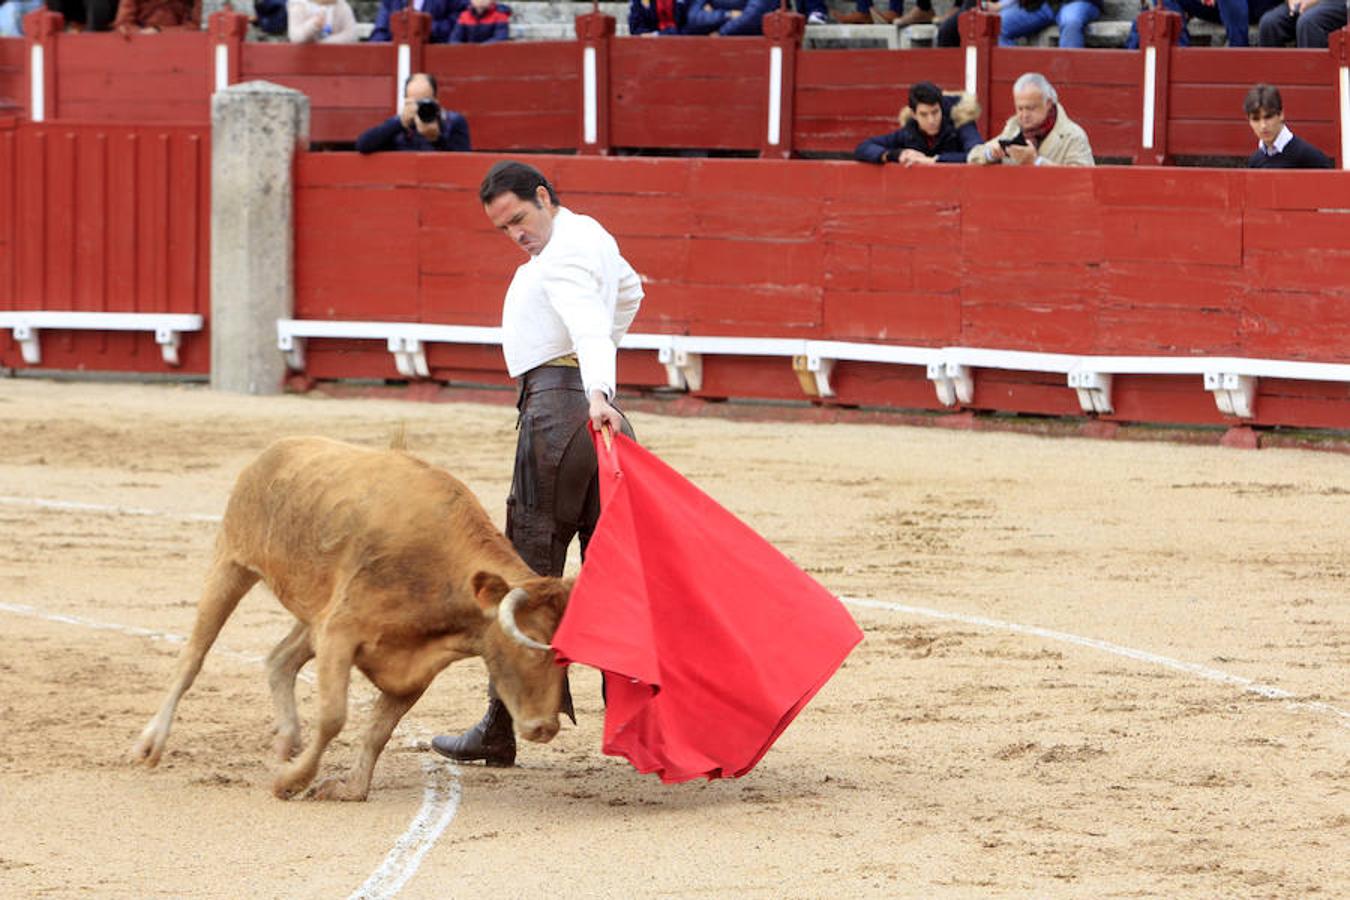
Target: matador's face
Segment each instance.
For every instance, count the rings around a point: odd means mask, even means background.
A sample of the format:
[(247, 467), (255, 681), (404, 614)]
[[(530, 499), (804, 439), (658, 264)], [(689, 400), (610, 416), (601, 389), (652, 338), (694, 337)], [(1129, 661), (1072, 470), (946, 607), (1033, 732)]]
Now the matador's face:
[(547, 188), (541, 185), (532, 199), (523, 199), (511, 191), (503, 192), (484, 205), (485, 211), (494, 226), (531, 256), (537, 256), (551, 239), (553, 219), (557, 209), (552, 204)]

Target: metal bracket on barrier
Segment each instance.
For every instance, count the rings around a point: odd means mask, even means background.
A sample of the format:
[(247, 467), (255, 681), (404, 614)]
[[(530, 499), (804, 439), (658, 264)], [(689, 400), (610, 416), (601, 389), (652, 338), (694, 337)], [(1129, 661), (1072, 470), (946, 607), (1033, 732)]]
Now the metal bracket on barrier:
[(970, 367), (958, 363), (939, 361), (927, 364), (927, 378), (934, 383), (939, 401), (945, 406), (951, 407), (958, 403), (969, 404), (973, 401), (973, 378)]
[(1084, 413), (1110, 414), (1114, 412), (1111, 397), (1113, 375), (1087, 370), (1073, 370), (1068, 373), (1068, 386), (1076, 391), (1080, 407)]
[(836, 361), (813, 354), (795, 355), (792, 359), (793, 367), (803, 391), (807, 396), (832, 397), (835, 393), (830, 383), (830, 378)]
[(11, 328), (13, 337), (20, 345), (23, 361), (29, 365), (40, 365), (42, 359), (40, 339), (42, 330), (90, 330), (151, 332), (160, 348), (165, 363), (172, 366), (180, 366), (179, 351), (183, 331), (200, 331), (203, 323), (201, 315), (184, 314), (111, 313), (53, 310), (0, 311), (0, 328)]
[(20, 343), (22, 356), (25, 363), (29, 365), (39, 365), (41, 361), (41, 353), (39, 341), (39, 329), (23, 324), (16, 324), (12, 330), (13, 338)]
[(685, 350), (667, 343), (658, 349), (658, 361), (666, 368), (668, 385), (671, 389), (698, 391), (702, 385), (702, 355)]
[(406, 377), (412, 378), (419, 377), (426, 378), (431, 375), (421, 340), (415, 337), (399, 336), (390, 336), (387, 342), (388, 348), (395, 358), (395, 365), (398, 372)]
[(283, 331), (278, 335), (278, 349), (284, 353), (287, 366), (293, 371), (303, 372), (305, 367), (305, 338)]
[(1253, 418), (1257, 381), (1255, 376), (1226, 372), (1206, 372), (1203, 376), (1205, 390), (1213, 392), (1217, 407), (1222, 414), (1247, 419)]

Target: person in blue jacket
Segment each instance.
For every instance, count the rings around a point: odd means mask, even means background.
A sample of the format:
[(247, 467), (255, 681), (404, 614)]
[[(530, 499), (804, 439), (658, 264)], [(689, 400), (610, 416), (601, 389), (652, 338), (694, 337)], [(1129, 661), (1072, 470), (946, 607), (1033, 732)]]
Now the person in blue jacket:
[(428, 14), (432, 20), (431, 31), (428, 43), (449, 43), (450, 34), (460, 14), (468, 5), (468, 0), (382, 0), (369, 41), (374, 42), (388, 42), (392, 40), (390, 28), (390, 18), (392, 14), (407, 8)]
[(983, 142), (976, 123), (981, 108), (971, 95), (946, 96), (934, 83), (923, 81), (910, 86), (907, 105), (900, 113), (901, 128), (889, 134), (863, 140), (853, 152), (856, 160), (880, 164), (891, 162), (909, 165), (944, 163), (965, 163), (970, 150)]
[(629, 33), (634, 36), (653, 33), (665, 35), (677, 35), (683, 33), (687, 17), (688, 0), (630, 0), (629, 13)]
[(470, 0), (469, 6), (461, 12), (449, 36), (449, 43), (489, 43), (509, 40), (509, 24), (511, 11), (508, 5), (490, 0)]
[(398, 114), (362, 133), (356, 140), (356, 150), (363, 154), (385, 151), (471, 151), (468, 122), (460, 113), (440, 107), (436, 98), (438, 88), (436, 79), (428, 73), (414, 73), (406, 81), (403, 107)]

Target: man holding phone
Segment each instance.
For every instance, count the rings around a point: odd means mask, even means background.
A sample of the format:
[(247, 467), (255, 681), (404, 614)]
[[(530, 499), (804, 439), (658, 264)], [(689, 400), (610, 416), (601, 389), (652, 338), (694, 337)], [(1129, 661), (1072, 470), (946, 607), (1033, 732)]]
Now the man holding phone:
[(1054, 87), (1040, 73), (1025, 73), (1018, 78), (1013, 87), (1015, 114), (1009, 118), (1002, 132), (993, 139), (973, 148), (967, 156), (967, 162), (978, 165), (984, 164), (1094, 166), (1095, 162), (1086, 132), (1069, 118), (1059, 101)]
[(403, 105), (398, 114), (362, 133), (356, 141), (356, 149), (363, 154), (385, 151), (411, 151), (416, 152), (439, 151), (471, 151), (468, 123), (461, 114), (441, 107), (436, 99), (438, 87), (434, 76), (427, 73), (415, 73), (406, 80)]

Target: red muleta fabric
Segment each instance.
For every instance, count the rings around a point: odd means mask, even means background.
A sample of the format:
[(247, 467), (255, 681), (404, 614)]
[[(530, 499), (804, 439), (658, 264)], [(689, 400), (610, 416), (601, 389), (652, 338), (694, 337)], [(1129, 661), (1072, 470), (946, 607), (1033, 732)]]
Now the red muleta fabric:
[(839, 600), (743, 523), (646, 450), (621, 434), (614, 437), (612, 451), (596, 436), (603, 511), (553, 645), (560, 663), (580, 662), (603, 670), (607, 695), (603, 752), (627, 758), (641, 773), (656, 773), (666, 783), (746, 775), (842, 662), (863, 635)]

